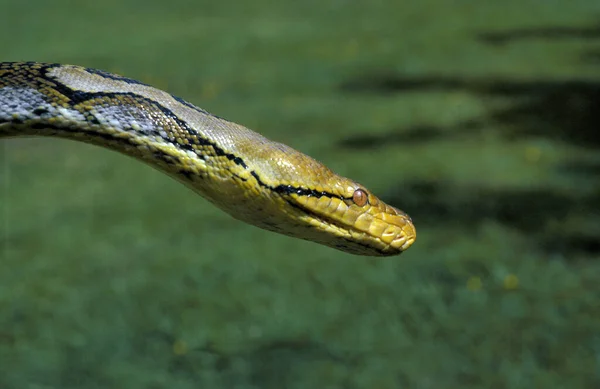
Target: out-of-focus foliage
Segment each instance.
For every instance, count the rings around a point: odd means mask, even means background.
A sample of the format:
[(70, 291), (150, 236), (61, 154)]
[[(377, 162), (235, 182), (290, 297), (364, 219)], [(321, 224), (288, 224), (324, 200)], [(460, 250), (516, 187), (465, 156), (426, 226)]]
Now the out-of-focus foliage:
[(600, 9), (597, 2), (483, 1), (253, 1), (249, 2), (117, 0), (94, 2), (9, 0), (0, 11), (0, 61), (29, 60), (79, 64), (119, 73), (161, 87), (216, 114), (245, 125), (318, 158), (338, 172), (359, 181), (414, 217), (418, 242), (401, 257), (379, 260), (350, 256), (321, 246), (262, 231), (235, 221), (177, 183), (131, 159), (95, 147), (56, 139), (0, 141), (0, 388), (240, 388), (376, 389), (399, 388), (600, 388)]

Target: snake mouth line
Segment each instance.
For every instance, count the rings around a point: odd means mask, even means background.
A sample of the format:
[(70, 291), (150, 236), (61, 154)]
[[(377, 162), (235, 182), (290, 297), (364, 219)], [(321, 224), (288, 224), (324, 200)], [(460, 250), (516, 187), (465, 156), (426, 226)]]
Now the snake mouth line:
[[(391, 246), (382, 240), (382, 239), (367, 232), (358, 229), (351, 225), (345, 224), (326, 216), (318, 214), (312, 210), (307, 208), (288, 199), (285, 199), (290, 206), (299, 210), (303, 213), (323, 223), (323, 224), (344, 230), (364, 234), (370, 238), (376, 240), (381, 246), (388, 247)], [(358, 245), (364, 247), (369, 250), (374, 250), (383, 255), (389, 255), (389, 251), (380, 247), (373, 246), (343, 237), (339, 238), (349, 241), (354, 245)]]

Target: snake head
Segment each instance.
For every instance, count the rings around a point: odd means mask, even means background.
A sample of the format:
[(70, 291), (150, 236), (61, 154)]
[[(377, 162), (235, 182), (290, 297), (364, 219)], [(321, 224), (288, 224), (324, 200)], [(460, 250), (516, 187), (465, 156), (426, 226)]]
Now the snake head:
[(323, 244), (352, 254), (374, 256), (390, 256), (399, 254), (410, 247), (416, 239), (416, 230), (410, 217), (404, 212), (380, 200), (363, 186), (342, 177), (336, 177), (337, 185), (321, 190), (304, 190), (291, 187), (280, 191), (288, 204), (299, 211), (296, 217), (313, 230), (310, 238)]
[[(352, 254), (372, 256), (390, 256), (399, 254), (410, 247), (416, 239), (416, 232), (411, 218), (404, 212), (385, 203), (360, 184), (337, 174), (316, 160), (284, 145), (278, 144), (270, 147), (262, 153), (255, 150), (260, 156), (252, 166), (258, 185), (264, 192), (264, 197), (270, 198), (264, 203), (277, 204), (277, 208), (262, 213), (259, 221), (255, 219), (248, 222), (264, 228), (299, 238), (314, 241)], [(261, 203), (260, 208), (264, 210), (271, 208)]]

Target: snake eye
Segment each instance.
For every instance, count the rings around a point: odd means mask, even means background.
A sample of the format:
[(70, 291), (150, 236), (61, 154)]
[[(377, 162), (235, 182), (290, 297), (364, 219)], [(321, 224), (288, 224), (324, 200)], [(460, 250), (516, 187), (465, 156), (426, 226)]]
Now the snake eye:
[(353, 202), (358, 206), (361, 207), (367, 204), (368, 202), (368, 195), (365, 191), (361, 189), (358, 189), (354, 191), (352, 198)]

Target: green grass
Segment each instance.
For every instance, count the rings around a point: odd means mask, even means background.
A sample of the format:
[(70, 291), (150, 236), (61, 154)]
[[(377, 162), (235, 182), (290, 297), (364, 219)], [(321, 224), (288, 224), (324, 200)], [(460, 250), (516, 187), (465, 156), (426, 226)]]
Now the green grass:
[[(600, 386), (600, 139), (599, 135), (600, 67), (598, 21), (600, 10), (594, 1), (549, 2), (525, 1), (481, 2), (437, 0), (414, 2), (373, 1), (368, 4), (344, 1), (220, 2), (110, 0), (99, 2), (9, 2), (0, 13), (0, 59), (72, 63), (113, 71), (161, 87), (218, 115), (240, 123), (316, 157), (341, 174), (352, 177), (413, 216), (419, 236), (415, 245), (399, 258), (379, 260), (350, 256), (321, 246), (269, 233), (237, 222), (179, 184), (136, 161), (102, 149), (57, 139), (0, 141), (0, 388), (368, 388), (588, 388)], [(478, 38), (478, 34), (502, 33), (515, 30), (514, 39), (500, 42)], [(540, 38), (536, 30), (557, 27)]]

